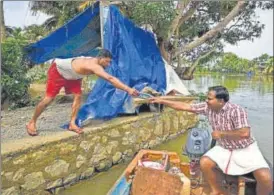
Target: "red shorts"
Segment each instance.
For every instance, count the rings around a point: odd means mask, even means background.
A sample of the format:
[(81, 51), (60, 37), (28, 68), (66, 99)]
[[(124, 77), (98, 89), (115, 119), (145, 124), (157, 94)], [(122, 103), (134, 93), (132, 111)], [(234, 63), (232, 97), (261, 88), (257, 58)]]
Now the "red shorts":
[(64, 87), (65, 89), (65, 93), (68, 94), (81, 94), (81, 85), (82, 79), (76, 80), (68, 80), (61, 76), (57, 69), (56, 64), (57, 63), (53, 63), (49, 69), (48, 72), (47, 77), (49, 78), (47, 79), (46, 94), (47, 96), (54, 97), (58, 94), (61, 88)]

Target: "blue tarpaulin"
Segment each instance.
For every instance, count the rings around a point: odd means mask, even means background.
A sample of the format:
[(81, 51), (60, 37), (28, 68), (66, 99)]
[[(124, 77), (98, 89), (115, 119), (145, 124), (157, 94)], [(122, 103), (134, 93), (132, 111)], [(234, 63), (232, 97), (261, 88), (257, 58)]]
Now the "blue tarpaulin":
[[(131, 87), (141, 90), (146, 85), (150, 86), (158, 91), (162, 91), (166, 89), (165, 68), (160, 53), (155, 41), (153, 34), (138, 27), (132, 22), (120, 14), (119, 10), (114, 6), (109, 6), (108, 15), (104, 28), (104, 48), (110, 50), (113, 56), (113, 59), (107, 71), (118, 78), (123, 82)], [(127, 112), (128, 104), (130, 108), (131, 100), (132, 100), (127, 93), (114, 87), (108, 82), (102, 79), (98, 79), (86, 102), (79, 111), (78, 116), (79, 124), (88, 118), (108, 118), (116, 116), (117, 114)]]
[[(138, 27), (131, 21), (122, 15), (116, 7), (111, 5), (107, 9), (103, 9), (105, 18), (103, 30), (104, 30), (104, 43), (103, 47), (111, 52), (113, 56), (111, 65), (105, 70), (110, 74), (116, 77), (129, 86), (140, 90), (147, 86), (151, 87), (156, 90), (164, 93), (166, 86), (166, 75), (164, 63), (154, 38), (153, 34)], [(100, 42), (100, 27), (98, 2), (93, 7), (86, 10), (73, 19), (67, 24), (56, 31), (44, 39), (28, 47), (28, 56), (33, 62), (40, 63), (52, 58), (64, 58), (85, 55), (94, 55), (96, 52), (96, 48)], [(80, 126), (88, 119), (108, 119), (116, 116), (119, 114), (132, 112), (132, 97), (122, 90), (117, 89), (108, 82), (103, 79), (99, 78), (92, 90), (89, 94), (87, 99), (80, 109), (78, 114), (76, 123)]]
[(100, 25), (99, 6), (99, 1), (92, 6), (88, 8), (83, 12), (61, 27), (43, 39), (26, 47), (25, 50), (29, 59), (33, 62), (37, 64), (43, 63), (51, 59), (56, 58), (69, 58), (79, 56), (96, 56), (98, 53), (97, 47), (101, 45)]

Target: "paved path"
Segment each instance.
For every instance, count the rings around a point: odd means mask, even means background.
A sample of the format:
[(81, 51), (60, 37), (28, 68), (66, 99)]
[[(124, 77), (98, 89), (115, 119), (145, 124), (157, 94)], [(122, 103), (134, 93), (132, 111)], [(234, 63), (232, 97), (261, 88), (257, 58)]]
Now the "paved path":
[[(26, 123), (30, 120), (33, 114), (34, 107), (27, 107), (23, 108), (10, 111), (1, 111), (1, 143), (12, 140), (20, 139), (26, 137), (31, 137), (27, 133), (25, 127)], [(48, 107), (42, 114), (39, 119), (37, 124), (38, 128), (39, 136), (44, 136), (56, 133), (56, 132), (67, 131), (59, 127), (70, 120), (71, 104), (73, 103), (64, 103), (62, 104), (54, 104)]]

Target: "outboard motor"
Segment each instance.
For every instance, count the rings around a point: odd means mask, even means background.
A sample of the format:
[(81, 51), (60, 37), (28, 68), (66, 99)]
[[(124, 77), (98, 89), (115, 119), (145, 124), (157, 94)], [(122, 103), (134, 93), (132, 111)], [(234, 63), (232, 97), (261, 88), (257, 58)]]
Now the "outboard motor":
[(187, 155), (190, 160), (190, 172), (192, 183), (192, 187), (195, 188), (199, 185), (200, 181), (200, 175), (201, 177), (200, 170), (199, 161), (203, 154), (204, 154), (211, 148), (211, 144), (212, 138), (208, 128), (194, 128), (190, 130), (188, 134), (186, 144), (184, 149), (183, 147), (183, 155)]
[(198, 159), (210, 149), (211, 145), (211, 141), (212, 139), (211, 134), (210, 134), (208, 129), (196, 128), (192, 128), (188, 134), (184, 152), (190, 159)]

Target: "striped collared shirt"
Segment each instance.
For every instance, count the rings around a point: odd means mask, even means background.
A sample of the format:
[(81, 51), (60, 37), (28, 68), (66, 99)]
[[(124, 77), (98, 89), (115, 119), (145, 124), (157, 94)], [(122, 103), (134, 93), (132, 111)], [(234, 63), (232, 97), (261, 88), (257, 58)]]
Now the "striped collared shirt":
[[(213, 130), (226, 131), (234, 131), (238, 129), (246, 127), (250, 128), (250, 126), (247, 119), (247, 112), (241, 107), (235, 104), (233, 104), (229, 102), (227, 102), (219, 112), (216, 112), (209, 108), (208, 107), (207, 103), (203, 103), (191, 104), (192, 109), (198, 114), (202, 114), (207, 116), (209, 120), (210, 125), (211, 125)], [(238, 140), (220, 139), (217, 140), (218, 144), (224, 148), (229, 149), (236, 149), (245, 148), (251, 144), (256, 141), (252, 135), (248, 138)]]

